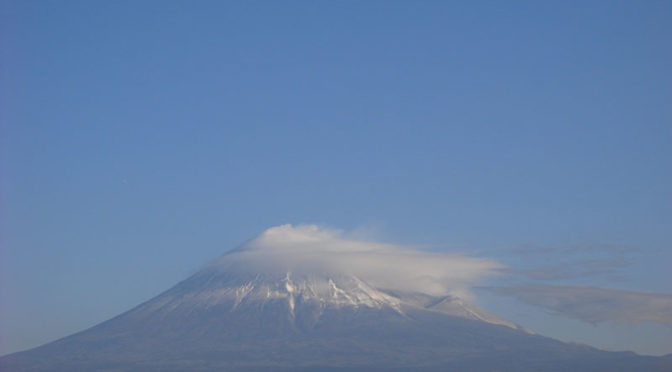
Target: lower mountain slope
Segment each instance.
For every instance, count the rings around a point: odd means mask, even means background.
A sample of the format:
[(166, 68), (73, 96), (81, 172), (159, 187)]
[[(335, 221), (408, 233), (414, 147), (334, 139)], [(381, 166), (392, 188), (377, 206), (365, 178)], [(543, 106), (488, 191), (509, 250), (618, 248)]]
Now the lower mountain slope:
[(31, 350), (0, 358), (0, 371), (7, 372), (122, 371), (126, 372), (175, 371), (368, 371), (382, 370), (448, 371), (672, 371), (672, 360), (625, 353), (606, 352), (586, 346), (566, 343), (534, 334), (477, 308), (454, 296), (433, 296), (421, 293), (402, 293), (375, 288), (357, 277), (336, 275), (298, 276), (290, 272), (274, 275), (232, 273), (209, 267), (153, 299), (119, 316), (84, 331)]

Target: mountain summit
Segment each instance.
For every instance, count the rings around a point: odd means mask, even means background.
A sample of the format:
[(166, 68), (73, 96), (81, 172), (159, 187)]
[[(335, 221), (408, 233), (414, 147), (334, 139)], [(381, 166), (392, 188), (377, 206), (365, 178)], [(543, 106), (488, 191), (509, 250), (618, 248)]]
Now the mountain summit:
[(496, 262), (459, 255), (428, 253), (397, 246), (343, 238), (340, 233), (309, 226), (284, 226), (272, 228), (225, 255), (167, 291), (127, 312), (84, 331), (31, 350), (0, 358), (0, 370), (9, 372), (114, 371), (345, 371), (402, 370), (425, 371), (671, 371), (670, 359), (638, 356), (632, 353), (613, 353), (542, 337), (471, 305), (469, 288), (501, 267)]

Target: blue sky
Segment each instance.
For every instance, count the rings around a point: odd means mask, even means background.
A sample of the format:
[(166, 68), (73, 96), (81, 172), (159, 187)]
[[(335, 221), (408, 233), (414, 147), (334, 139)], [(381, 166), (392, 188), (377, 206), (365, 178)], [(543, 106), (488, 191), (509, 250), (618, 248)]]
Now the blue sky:
[[(551, 285), (574, 295), (577, 287), (609, 289), (614, 298), (632, 298), (631, 291), (665, 297), (672, 293), (672, 195), (672, 48), (672, 5), (668, 2), (469, 2), (164, 2), (4, 1), (0, 7), (0, 245), (0, 354), (32, 347), (98, 323), (158, 294), (212, 259), (270, 227), (287, 223), (317, 223), (348, 230), (375, 231), (382, 240), (440, 251), (458, 251), (493, 258), (511, 268), (508, 286)], [(515, 296), (513, 289), (496, 293), (484, 288), (477, 301), (484, 307), (549, 336), (611, 348), (657, 354), (672, 353), (672, 323), (618, 319), (590, 322)]]

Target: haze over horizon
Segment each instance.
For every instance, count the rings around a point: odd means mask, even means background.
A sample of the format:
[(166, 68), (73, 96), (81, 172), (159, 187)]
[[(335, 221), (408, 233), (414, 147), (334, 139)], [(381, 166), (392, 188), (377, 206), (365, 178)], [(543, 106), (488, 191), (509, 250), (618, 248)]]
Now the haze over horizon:
[(665, 2), (593, 2), (579, 6), (552, 3), (334, 2), (88, 2), (4, 1), (0, 11), (0, 356), (29, 349), (90, 327), (147, 301), (225, 254), (245, 247), (244, 262), (264, 268), (347, 270), (381, 287), (463, 297), (489, 312), (545, 336), (609, 350), (629, 350), (648, 355), (672, 354), (672, 194), (672, 82), (670, 36), (672, 32), (672, 4)]

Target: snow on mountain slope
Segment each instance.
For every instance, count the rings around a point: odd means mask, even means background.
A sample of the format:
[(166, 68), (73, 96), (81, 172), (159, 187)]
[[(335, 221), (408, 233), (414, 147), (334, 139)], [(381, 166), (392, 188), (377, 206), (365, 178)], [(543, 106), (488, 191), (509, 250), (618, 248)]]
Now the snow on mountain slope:
[(54, 372), (87, 371), (93, 372), (264, 371), (368, 371), (376, 370), (451, 371), (587, 371), (608, 370), (631, 371), (670, 371), (668, 359), (643, 357), (625, 353), (609, 353), (586, 346), (569, 344), (530, 333), (469, 303), (470, 288), (489, 275), (499, 266), (492, 261), (467, 257), (414, 251), (403, 247), (343, 239), (339, 235), (312, 227), (281, 226), (269, 230), (147, 302), (91, 328), (34, 349), (0, 358), (0, 370), (10, 372)]
[[(280, 226), (266, 231), (257, 238), (230, 252), (153, 301), (142, 306), (138, 311), (149, 313), (170, 311), (178, 308), (182, 311), (195, 311), (221, 306), (231, 311), (244, 311), (249, 307), (262, 307), (267, 303), (284, 303), (293, 322), (297, 306), (303, 307), (303, 314), (309, 313), (311, 318), (318, 319), (325, 309), (346, 307), (355, 308), (390, 309), (403, 316), (407, 309), (423, 309), (458, 317), (496, 324), (518, 329), (518, 326), (479, 309), (447, 288), (440, 289), (442, 277), (434, 274), (426, 275), (423, 265), (436, 260), (449, 267), (456, 259), (467, 266), (475, 264), (474, 259), (463, 257), (446, 259), (440, 255), (430, 255), (429, 259), (423, 254), (393, 246), (341, 239), (313, 227)], [(418, 261), (420, 275), (412, 275), (407, 271), (403, 271), (398, 275), (377, 273), (376, 266), (400, 266)], [(373, 251), (383, 259), (372, 266), (371, 272), (358, 267), (359, 260), (367, 258)], [(387, 288), (380, 285), (392, 286)]]
[[(520, 329), (516, 325), (477, 308), (458, 294), (466, 293), (465, 286), (495, 266), (490, 262), (466, 257), (424, 253), (401, 247), (376, 243), (343, 239), (336, 233), (311, 226), (298, 226), (285, 225), (269, 229), (256, 238), (235, 249), (156, 299), (143, 305), (139, 311), (149, 314), (157, 311), (164, 313), (178, 308), (182, 311), (196, 311), (220, 306), (231, 311), (244, 311), (249, 307), (262, 307), (267, 303), (283, 303), (289, 311), (291, 321), (295, 320), (297, 307), (303, 307), (303, 312), (316, 321), (327, 308), (349, 307), (354, 308), (390, 309), (403, 316), (407, 309), (424, 309), (450, 315)], [(412, 272), (402, 268), (409, 265), (416, 267)], [(442, 268), (453, 273), (436, 273)], [(368, 262), (365, 268), (361, 266), (362, 261)], [(378, 259), (371, 260), (372, 255)]]

